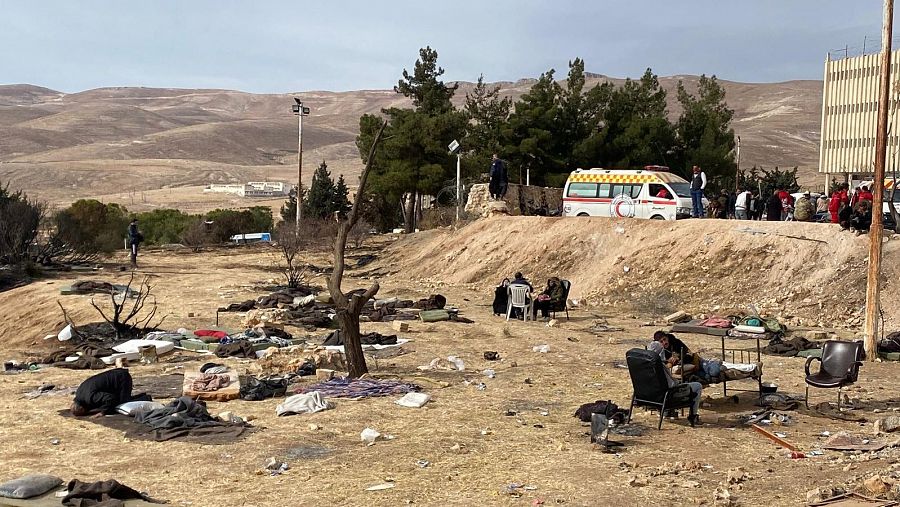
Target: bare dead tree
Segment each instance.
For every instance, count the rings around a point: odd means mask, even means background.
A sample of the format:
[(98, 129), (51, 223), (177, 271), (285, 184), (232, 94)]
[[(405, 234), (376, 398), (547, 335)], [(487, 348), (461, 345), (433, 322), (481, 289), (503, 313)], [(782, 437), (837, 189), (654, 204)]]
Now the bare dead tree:
[[(92, 296), (90, 303), (100, 314), (103, 319), (109, 324), (114, 331), (117, 339), (121, 339), (123, 333), (159, 327), (165, 319), (167, 315), (151, 326), (150, 323), (156, 315), (158, 308), (156, 298), (151, 294), (152, 286), (149, 282), (149, 276), (145, 276), (140, 283), (139, 291), (132, 297), (132, 286), (134, 279), (134, 273), (132, 272), (128, 283), (121, 294), (113, 292), (109, 295), (112, 312), (111, 317), (98, 305)], [(144, 311), (146, 305), (149, 311)]]
[(366, 302), (376, 294), (380, 287), (377, 281), (361, 294), (356, 291), (349, 296), (342, 292), (341, 286), (345, 265), (345, 252), (348, 236), (359, 218), (360, 204), (362, 200), (368, 175), (374, 161), (375, 152), (388, 122), (384, 121), (376, 135), (370, 148), (365, 167), (360, 177), (359, 184), (350, 213), (347, 218), (339, 223), (334, 243), (334, 270), (328, 281), (328, 288), (337, 310), (336, 316), (341, 330), (350, 377), (357, 378), (369, 372), (361, 346), (359, 319), (361, 311)]
[(299, 287), (302, 282), (306, 279), (306, 266), (299, 263), (298, 255), (304, 246), (303, 233), (291, 224), (287, 222), (282, 222), (275, 231), (275, 238), (278, 251), (275, 261), (286, 280), (288, 287), (294, 288)]

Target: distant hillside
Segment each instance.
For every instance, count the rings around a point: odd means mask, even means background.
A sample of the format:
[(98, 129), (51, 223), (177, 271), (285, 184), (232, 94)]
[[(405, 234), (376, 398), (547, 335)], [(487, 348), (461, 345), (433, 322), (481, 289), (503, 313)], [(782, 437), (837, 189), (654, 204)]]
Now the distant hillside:
[[(0, 181), (8, 181), (40, 198), (61, 204), (82, 197), (118, 194), (126, 188), (130, 192), (205, 185), (213, 181), (239, 181), (247, 178), (296, 179), (297, 119), (289, 112), (293, 96), (299, 96), (313, 111), (304, 122), (304, 180), (310, 179), (315, 167), (325, 159), (334, 174), (344, 174), (351, 183), (362, 167), (355, 145), (359, 116), (389, 107), (410, 105), (406, 99), (389, 90), (366, 90), (341, 93), (318, 91), (289, 94), (255, 94), (226, 90), (163, 89), (134, 87), (104, 88), (69, 94), (31, 85), (0, 85)], [(735, 110), (734, 128), (742, 141), (742, 166), (799, 166), (805, 183), (818, 183), (816, 172), (822, 86), (817, 80), (759, 84), (723, 81), (729, 106)], [(674, 118), (679, 113), (674, 91), (680, 79), (690, 89), (696, 88), (697, 76), (660, 77), (661, 84), (669, 93), (670, 113)], [(535, 83), (533, 79), (499, 83), (503, 93), (517, 99)], [(472, 83), (462, 83), (454, 101), (461, 105)], [(618, 84), (624, 81), (591, 73), (588, 85), (607, 80)]]

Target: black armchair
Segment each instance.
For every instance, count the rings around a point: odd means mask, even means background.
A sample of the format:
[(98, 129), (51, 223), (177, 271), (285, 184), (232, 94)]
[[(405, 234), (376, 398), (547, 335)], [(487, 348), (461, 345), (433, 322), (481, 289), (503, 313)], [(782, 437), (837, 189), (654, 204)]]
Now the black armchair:
[(660, 417), (658, 427), (660, 429), (667, 410), (692, 407), (694, 395), (687, 384), (678, 384), (673, 387), (669, 386), (664, 364), (658, 353), (648, 350), (635, 348), (626, 352), (626, 360), (633, 387), (633, 395), (628, 420), (630, 422), (634, 407), (638, 406), (660, 411)]
[[(831, 340), (824, 343), (821, 358), (809, 357), (805, 365), (806, 381), (806, 404), (808, 408), (809, 387), (824, 388), (838, 388), (838, 409), (840, 409), (841, 401), (841, 388), (856, 382), (858, 378), (859, 368), (862, 364), (862, 360), (864, 356), (863, 343), (858, 341), (854, 342)], [(821, 362), (819, 371), (814, 374), (810, 372), (810, 366), (815, 359)]]

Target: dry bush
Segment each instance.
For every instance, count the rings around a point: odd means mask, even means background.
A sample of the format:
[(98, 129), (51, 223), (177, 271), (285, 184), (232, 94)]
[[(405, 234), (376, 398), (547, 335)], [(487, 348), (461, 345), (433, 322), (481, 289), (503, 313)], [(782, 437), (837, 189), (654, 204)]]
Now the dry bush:
[(196, 220), (187, 227), (181, 235), (181, 242), (195, 253), (200, 251), (205, 247), (209, 245), (211, 241), (211, 237), (205, 220), (201, 218)]
[(365, 241), (367, 239), (371, 236), (371, 231), (372, 227), (366, 222), (361, 220), (355, 224), (348, 234), (348, 240), (352, 241), (355, 249), (359, 249)]

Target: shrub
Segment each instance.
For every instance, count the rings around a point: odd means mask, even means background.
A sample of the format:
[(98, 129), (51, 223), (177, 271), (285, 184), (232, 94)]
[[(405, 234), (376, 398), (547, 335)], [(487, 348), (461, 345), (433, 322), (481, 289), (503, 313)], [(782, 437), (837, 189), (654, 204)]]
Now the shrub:
[(80, 254), (108, 254), (119, 248), (123, 248), (129, 222), (126, 209), (115, 203), (105, 204), (95, 200), (78, 200), (68, 208), (57, 213), (55, 217), (56, 239)]
[(20, 191), (10, 192), (8, 186), (0, 186), (0, 265), (19, 263), (29, 258), (29, 250), (35, 240), (46, 209), (45, 205), (29, 200), (25, 194)]
[(207, 219), (211, 222), (210, 235), (211, 239), (216, 242), (226, 242), (230, 240), (231, 236), (244, 233), (268, 232), (272, 230), (273, 224), (272, 212), (270, 208), (262, 206), (257, 206), (242, 211), (219, 209), (207, 213)]
[(144, 237), (145, 245), (160, 245), (180, 242), (186, 229), (199, 219), (198, 215), (190, 215), (174, 209), (161, 209), (136, 215), (139, 224), (139, 228)]

